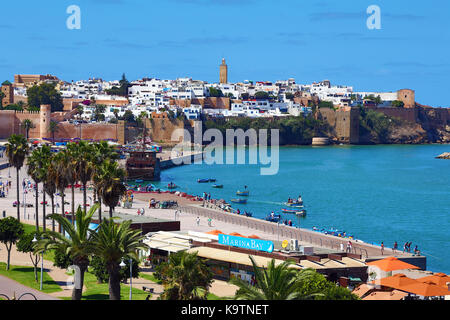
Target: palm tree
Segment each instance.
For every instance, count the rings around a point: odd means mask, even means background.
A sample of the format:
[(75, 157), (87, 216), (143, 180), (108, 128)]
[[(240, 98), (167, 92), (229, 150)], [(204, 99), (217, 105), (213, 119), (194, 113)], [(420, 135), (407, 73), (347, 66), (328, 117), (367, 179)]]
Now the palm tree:
[(29, 147), (26, 139), (22, 135), (18, 135), (12, 134), (8, 140), (8, 142), (6, 145), (6, 154), (8, 158), (10, 165), (16, 168), (16, 173), (17, 195), (17, 219), (20, 223), (20, 212), (19, 189), (19, 172), (24, 162), (26, 157), (29, 152)]
[(124, 221), (120, 224), (116, 224), (112, 219), (104, 219), (96, 231), (97, 232), (91, 231), (92, 242), (94, 249), (94, 255), (101, 257), (106, 264), (106, 266), (109, 276), (109, 300), (120, 300), (120, 263), (122, 259), (127, 259), (132, 258), (138, 261), (137, 250), (148, 250), (148, 246), (142, 242), (144, 238), (140, 230), (134, 230), (130, 228), (131, 220)]
[(175, 254), (170, 255), (168, 262), (162, 264), (160, 269), (164, 290), (161, 296), (161, 299), (166, 300), (197, 300), (201, 299), (205, 300), (207, 296), (213, 279), (212, 273), (204, 262), (200, 260), (196, 253), (188, 253), (184, 251), (180, 251)]
[(57, 153), (53, 158), (52, 165), (54, 169), (54, 182), (60, 194), (61, 198), (61, 202), (62, 206), (61, 205), (62, 212), (63, 217), (65, 214), (65, 190), (69, 184), (66, 171), (67, 170), (69, 161), (66, 150), (64, 150)]
[(68, 237), (62, 234), (52, 231), (46, 231), (44, 234), (44, 239), (39, 240), (36, 245), (35, 250), (36, 253), (41, 253), (47, 250), (56, 250), (68, 254), (74, 265), (79, 268), (80, 274), (81, 288), (74, 287), (72, 293), (72, 300), (81, 300), (84, 280), (84, 274), (88, 267), (89, 263), (89, 259), (94, 249), (91, 234), (89, 227), (97, 207), (93, 206), (86, 214), (79, 205), (76, 214), (76, 224), (74, 225), (66, 218), (57, 214), (50, 215), (50, 218), (55, 220), (61, 225), (67, 233)]
[[(46, 146), (42, 146), (34, 150), (29, 157), (27, 162), (28, 168), (28, 173), (35, 182), (35, 195), (36, 199), (35, 203), (36, 205), (35, 212), (36, 228), (36, 232), (39, 232), (38, 208), (39, 206), (39, 197), (38, 184), (45, 180), (46, 171), (45, 167), (46, 163), (51, 156), (51, 152), (50, 147)], [(45, 192), (43, 201), (44, 203), (44, 211), (43, 215), (44, 229), (45, 231)]]
[(27, 142), (29, 138), (29, 133), (30, 129), (34, 128), (35, 127), (33, 123), (30, 119), (24, 119), (21, 124), (21, 125), (25, 130), (26, 134), (26, 138)]
[(79, 160), (80, 154), (79, 145), (75, 143), (68, 143), (66, 149), (69, 162), (66, 172), (67, 174), (67, 179), (71, 187), (72, 200), (71, 207), (72, 219), (72, 223), (74, 223), (75, 205), (75, 185), (79, 180)]
[(52, 143), (54, 146), (55, 142), (55, 134), (58, 130), (59, 129), (58, 126), (58, 122), (51, 120), (49, 126), (49, 130), (52, 134)]
[(109, 206), (109, 217), (112, 218), (113, 213), (113, 209), (116, 207), (120, 197), (124, 195), (126, 191), (126, 188), (123, 183), (126, 175), (126, 171), (124, 169), (120, 168), (117, 162), (106, 159), (101, 165), (98, 169), (95, 180), (98, 184), (101, 198), (105, 204)]
[(119, 156), (112, 146), (111, 146), (105, 141), (100, 141), (102, 142), (92, 144), (94, 150), (93, 153), (92, 161), (94, 165), (94, 170), (92, 179), (94, 184), (94, 200), (96, 196), (99, 204), (99, 221), (101, 224), (102, 218), (101, 205), (100, 186), (101, 182), (99, 174), (99, 171), (102, 164), (106, 159), (115, 160), (119, 158)]
[(293, 300), (302, 298), (298, 288), (298, 282), (308, 276), (309, 273), (305, 273), (299, 279), (298, 271), (290, 267), (292, 262), (288, 260), (275, 266), (275, 260), (273, 259), (267, 264), (267, 269), (263, 269), (257, 266), (253, 257), (249, 256), (252, 263), (255, 280), (255, 285), (253, 286), (239, 278), (232, 278), (229, 282), (239, 287), (234, 299), (239, 300)]
[(77, 169), (79, 178), (83, 186), (83, 207), (85, 211), (86, 209), (87, 197), (86, 193), (87, 183), (92, 179), (94, 172), (94, 168), (95, 170), (94, 164), (92, 160), (93, 146), (84, 141), (80, 141), (78, 145), (79, 150), (78, 167)]
[[(54, 214), (54, 196), (56, 192), (56, 180), (58, 175), (53, 158), (54, 157), (50, 157), (45, 164), (46, 175), (43, 184), (44, 191), (50, 196), (51, 202), (51, 210), (52, 210), (51, 214)], [(55, 231), (55, 221), (56, 220), (52, 219), (52, 231)], [(44, 195), (44, 209), (45, 207), (45, 193)], [(45, 218), (44, 220), (44, 231), (45, 229)], [(45, 212), (44, 210), (44, 214), (45, 216)]]

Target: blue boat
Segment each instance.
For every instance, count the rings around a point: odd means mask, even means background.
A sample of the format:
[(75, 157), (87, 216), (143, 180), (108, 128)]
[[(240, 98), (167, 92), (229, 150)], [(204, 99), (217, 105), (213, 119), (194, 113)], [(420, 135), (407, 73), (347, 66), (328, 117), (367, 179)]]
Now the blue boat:
[(237, 190), (236, 195), (243, 196), (249, 196), (249, 191), (238, 191)]
[(211, 186), (214, 188), (223, 188), (223, 185), (219, 185), (215, 184)]
[(247, 202), (247, 200), (245, 199), (232, 199), (229, 201), (236, 203), (242, 204), (246, 204)]
[(279, 222), (281, 219), (281, 215), (277, 214), (273, 215), (272, 217), (272, 215), (268, 215), (265, 219), (266, 221), (273, 222)]
[(197, 182), (200, 183), (207, 183), (211, 180), (207, 179), (198, 179)]

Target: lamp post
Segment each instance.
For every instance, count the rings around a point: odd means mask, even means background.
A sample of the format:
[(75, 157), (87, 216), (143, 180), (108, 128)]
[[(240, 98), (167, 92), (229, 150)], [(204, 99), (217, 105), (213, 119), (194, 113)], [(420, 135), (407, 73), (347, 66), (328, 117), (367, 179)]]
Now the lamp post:
[[(41, 266), (40, 283), (40, 289), (42, 292), (43, 288), (43, 264), (44, 256), (44, 252), (42, 252), (41, 262)], [(38, 240), (36, 238), (36, 234), (31, 242), (36, 243)]]
[[(129, 300), (132, 300), (132, 260), (130, 257), (129, 261), (130, 265), (130, 283), (129, 296)], [(123, 268), (123, 267), (127, 266), (126, 265), (123, 260), (122, 260), (119, 266)]]

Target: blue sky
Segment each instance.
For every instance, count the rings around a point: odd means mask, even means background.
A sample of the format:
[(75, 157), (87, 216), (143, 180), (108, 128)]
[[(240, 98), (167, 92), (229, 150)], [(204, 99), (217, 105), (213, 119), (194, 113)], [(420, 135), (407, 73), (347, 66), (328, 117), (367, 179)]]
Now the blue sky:
[[(1, 53), (0, 58), (0, 80), (7, 79), (11, 81), (15, 73), (34, 74), (53, 74), (66, 81), (100, 77), (106, 80), (119, 79), (124, 71), (130, 80), (146, 77), (166, 79), (185, 77), (213, 82), (218, 81), (218, 67), (223, 56), (229, 65), (229, 81), (264, 80), (274, 81), (294, 77), (299, 84), (328, 79), (334, 84), (351, 85), (358, 91), (393, 91), (403, 88), (416, 89), (416, 100), (421, 104), (450, 107), (448, 96), (450, 33), (450, 0), (411, 1), (403, 0), (307, 0), (159, 0), (36, 0), (3, 2), (0, 14)], [(81, 30), (70, 30), (66, 28), (67, 8), (71, 5), (78, 5), (81, 10)], [(365, 12), (369, 5), (378, 5), (381, 10), (381, 30), (369, 30), (365, 24), (369, 15)]]

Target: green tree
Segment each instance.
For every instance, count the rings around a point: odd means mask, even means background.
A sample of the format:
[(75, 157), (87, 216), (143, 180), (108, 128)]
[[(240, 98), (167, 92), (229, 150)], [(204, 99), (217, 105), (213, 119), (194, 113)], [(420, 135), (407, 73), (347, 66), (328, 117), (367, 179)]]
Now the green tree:
[(141, 249), (146, 251), (149, 247), (143, 243), (144, 236), (142, 235), (140, 230), (134, 230), (130, 227), (132, 221), (130, 220), (125, 221), (120, 224), (115, 223), (112, 219), (105, 219), (102, 222), (96, 232), (91, 232), (91, 236), (94, 249), (94, 255), (98, 256), (105, 262), (109, 277), (109, 300), (120, 300), (120, 283), (121, 279), (120, 274), (120, 263), (122, 259), (126, 260), (130, 258), (138, 260), (137, 251)]
[(120, 168), (117, 162), (107, 159), (102, 162), (100, 166), (96, 172), (96, 180), (98, 184), (99, 192), (104, 203), (109, 206), (109, 216), (111, 219), (113, 214), (113, 210), (117, 205), (120, 197), (124, 195), (126, 191), (126, 188), (123, 183), (126, 175), (126, 171), (124, 169)]
[(334, 106), (332, 102), (330, 101), (320, 101), (318, 107), (321, 108), (327, 108), (334, 109)]
[[(36, 232), (39, 232), (39, 221), (38, 217), (39, 199), (39, 195), (38, 184), (42, 182), (46, 179), (47, 170), (46, 166), (51, 157), (51, 150), (49, 146), (44, 145), (35, 149), (28, 158), (27, 164), (28, 168), (27, 172), (34, 181), (35, 183), (35, 203), (36, 207), (35, 210)], [(43, 224), (45, 230), (45, 192), (43, 195)]]
[(52, 143), (54, 146), (55, 142), (55, 134), (58, 130), (59, 129), (59, 125), (57, 121), (51, 120), (49, 126), (49, 131), (51, 132), (52, 136)]
[(305, 269), (301, 271), (305, 273), (305, 270), (309, 270), (310, 274), (307, 281), (303, 281), (299, 282), (298, 290), (302, 296), (309, 296), (317, 300), (356, 300), (359, 298), (354, 295), (346, 288), (341, 287), (332, 282), (327, 280), (325, 276), (311, 269)]
[(79, 180), (79, 167), (81, 154), (80, 151), (79, 144), (71, 142), (67, 144), (66, 149), (62, 152), (66, 152), (68, 160), (68, 166), (65, 171), (67, 175), (67, 180), (70, 185), (72, 198), (71, 205), (72, 223), (74, 223), (75, 207), (75, 184), (77, 184)]
[(404, 106), (404, 102), (403, 102), (399, 100), (396, 100), (392, 102), (392, 107), (399, 108), (403, 108)]
[[(45, 193), (50, 196), (51, 204), (51, 214), (54, 214), (54, 198), (57, 188), (57, 184), (58, 174), (55, 163), (53, 157), (54, 159), (53, 153), (50, 158), (48, 158), (44, 165), (46, 172), (45, 177), (43, 181), (43, 188)], [(55, 222), (52, 218), (52, 231), (55, 231)], [(45, 229), (45, 221), (44, 223), (44, 231)], [(45, 207), (45, 201), (44, 203), (44, 209)], [(45, 208), (44, 210), (44, 216), (45, 214)]]
[(255, 98), (258, 99), (265, 100), (269, 99), (269, 94), (267, 92), (261, 91), (259, 91), (255, 93)]
[(96, 196), (99, 204), (99, 222), (101, 223), (102, 219), (101, 204), (101, 199), (100, 190), (102, 182), (102, 177), (100, 171), (102, 164), (105, 160), (109, 159), (110, 161), (117, 160), (119, 157), (118, 153), (115, 151), (114, 147), (109, 145), (106, 141), (102, 141), (94, 144), (93, 145), (92, 162), (94, 166), (94, 170), (92, 178), (94, 186), (94, 199)]
[(67, 172), (69, 164), (69, 158), (66, 150), (64, 150), (59, 152), (54, 156), (51, 164), (54, 169), (54, 172), (52, 176), (57, 189), (61, 197), (61, 213), (64, 217), (65, 211), (65, 190), (69, 184), (68, 178), (68, 174)]
[(56, 88), (56, 84), (46, 83), (41, 83), (43, 84), (33, 86), (27, 89), (28, 106), (33, 107), (40, 108), (40, 105), (44, 105), (47, 104), (51, 105), (51, 112), (59, 111), (63, 111), (63, 104), (61, 95)]
[(29, 133), (30, 129), (35, 128), (34, 124), (33, 123), (30, 119), (24, 119), (21, 124), (21, 125), (24, 129), (26, 134), (26, 138), (27, 142), (29, 138)]
[(40, 232), (32, 232), (30, 233), (26, 233), (22, 234), (16, 244), (17, 251), (25, 253), (29, 253), (30, 259), (33, 265), (34, 269), (35, 280), (38, 281), (38, 277), (37, 268), (39, 261), (40, 263), (41, 256), (37, 254), (34, 254), (34, 245), (33, 240), (35, 239), (39, 239), (41, 236)]
[(10, 256), (12, 245), (16, 243), (24, 232), (24, 228), (20, 221), (12, 217), (7, 217), (0, 220), (0, 242), (6, 245), (7, 253), (7, 265), (6, 270), (9, 270), (10, 266)]
[[(90, 263), (90, 267), (92, 268), (92, 273), (96, 276), (98, 283), (107, 283), (109, 280), (109, 276), (107, 267), (105, 262), (101, 258), (97, 256), (93, 256)], [(129, 272), (130, 268), (129, 259), (124, 259), (125, 266), (120, 269), (120, 281), (126, 281), (129, 277)], [(132, 259), (132, 278), (139, 278), (139, 261)]]
[(0, 92), (0, 107), (3, 107), (3, 99), (5, 98), (5, 94), (1, 91)]
[(8, 142), (6, 145), (6, 154), (8, 158), (10, 165), (16, 168), (16, 176), (17, 198), (17, 219), (20, 223), (20, 216), (19, 185), (20, 187), (19, 180), (19, 173), (24, 163), (25, 159), (29, 152), (29, 148), (27, 140), (21, 135), (12, 134), (8, 140)]
[(136, 120), (134, 115), (132, 111), (130, 110), (126, 110), (123, 115), (122, 120), (126, 121), (124, 122), (132, 123), (136, 123)]
[(104, 114), (106, 109), (106, 105), (100, 104), (99, 104), (95, 106), (94, 114), (93, 116), (93, 120), (98, 121), (103, 121), (105, 120), (105, 116)]
[(78, 156), (77, 167), (78, 177), (83, 187), (83, 207), (86, 211), (87, 197), (87, 183), (92, 179), (95, 167), (94, 168), (93, 157), (92, 157), (94, 149), (92, 145), (84, 141), (80, 141), (78, 144)]
[(188, 253), (184, 251), (181, 251), (169, 256), (168, 262), (162, 263), (159, 269), (164, 290), (160, 298), (164, 300), (206, 300), (212, 281), (212, 273), (204, 262), (198, 257), (196, 253)]
[(223, 97), (223, 92), (219, 89), (217, 89), (213, 87), (209, 87), (209, 95), (212, 97)]
[(79, 268), (80, 274), (81, 288), (74, 287), (72, 293), (72, 300), (81, 300), (82, 294), (82, 289), (84, 281), (84, 276), (89, 264), (89, 258), (94, 250), (92, 239), (92, 235), (89, 228), (93, 215), (98, 208), (95, 204), (87, 213), (79, 206), (76, 213), (76, 224), (73, 225), (68, 219), (57, 214), (50, 215), (50, 218), (56, 220), (63, 228), (67, 233), (68, 237), (63, 234), (51, 231), (44, 232), (45, 238), (38, 241), (35, 246), (35, 252), (38, 253), (49, 250), (55, 250), (67, 254), (73, 262), (73, 264)]
[(300, 295), (297, 289), (297, 283), (296, 270), (290, 267), (293, 263), (290, 261), (286, 261), (276, 266), (274, 258), (268, 264), (267, 269), (260, 268), (256, 263), (253, 257), (249, 256), (252, 263), (252, 266), (255, 279), (255, 285), (253, 286), (247, 282), (237, 278), (233, 278), (229, 281), (231, 283), (239, 287), (239, 288), (235, 295), (234, 299), (239, 300), (293, 300), (298, 299)]

